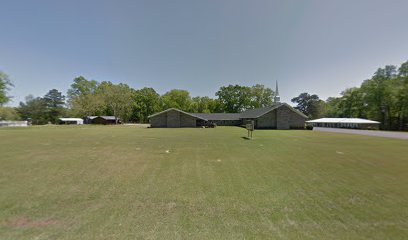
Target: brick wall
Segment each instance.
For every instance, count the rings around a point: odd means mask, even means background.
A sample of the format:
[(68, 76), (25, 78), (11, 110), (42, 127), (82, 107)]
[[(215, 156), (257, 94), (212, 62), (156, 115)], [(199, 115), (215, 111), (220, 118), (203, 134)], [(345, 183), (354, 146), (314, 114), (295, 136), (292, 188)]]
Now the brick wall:
[(189, 127), (196, 127), (196, 118), (186, 114), (180, 112), (175, 110), (172, 110), (165, 112), (150, 118), (150, 121), (151, 127), (166, 128), (166, 127), (170, 128)]
[(295, 112), (287, 106), (282, 106), (277, 109), (277, 129), (303, 129), (305, 124), (306, 119), (297, 113)]
[(280, 106), (282, 107), (277, 108), (277, 129), (283, 130), (288, 129), (290, 129), (290, 118), (291, 114), (295, 114), (289, 108), (285, 106)]
[(182, 113), (180, 113), (180, 127), (196, 127), (196, 118), (186, 114)]
[(150, 121), (151, 127), (167, 127), (167, 114), (165, 113), (161, 113), (163, 114), (160, 114), (150, 118)]
[[(255, 127), (259, 129), (265, 128), (276, 129), (304, 128), (305, 118), (295, 112), (287, 106), (284, 105), (256, 119), (255, 120)], [(175, 110), (168, 111), (150, 118), (151, 127), (167, 127), (171, 128), (188, 127), (197, 127), (197, 118), (194, 117)], [(243, 119), (238, 121), (221, 121), (216, 125), (236, 125), (245, 124), (247, 119)]]
[(300, 115), (291, 111), (293, 113), (290, 116), (290, 122), (289, 122), (291, 130), (292, 129), (304, 129), (305, 125), (305, 121), (306, 119)]
[(180, 126), (180, 112), (175, 110), (171, 110), (167, 112), (167, 127), (170, 128), (179, 128)]
[(264, 128), (277, 128), (277, 123), (276, 110), (273, 110), (256, 119), (256, 125), (255, 127), (260, 129)]

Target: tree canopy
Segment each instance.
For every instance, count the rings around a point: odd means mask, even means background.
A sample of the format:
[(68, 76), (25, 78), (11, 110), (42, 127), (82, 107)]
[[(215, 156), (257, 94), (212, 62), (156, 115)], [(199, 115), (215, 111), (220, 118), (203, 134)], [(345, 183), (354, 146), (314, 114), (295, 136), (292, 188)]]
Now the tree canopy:
[(70, 89), (68, 89), (67, 94), (69, 100), (74, 99), (80, 97), (81, 95), (94, 93), (97, 88), (99, 84), (96, 80), (87, 80), (84, 76), (80, 76), (73, 79), (74, 83), (71, 84)]
[(46, 105), (44, 99), (40, 97), (35, 97), (31, 95), (30, 95), (25, 98), (25, 102), (20, 102), (20, 104), (17, 110), (23, 120), (29, 120), (34, 124), (46, 124), (48, 121), (46, 111)]
[(377, 70), (370, 79), (364, 80), (360, 87), (349, 88), (341, 92), (341, 97), (335, 98), (329, 98), (326, 102), (327, 116), (332, 117), (358, 117), (371, 119), (381, 122), (381, 128), (388, 130), (404, 130), (408, 129), (407, 122), (408, 124), (408, 61), (403, 63), (400, 67), (389, 65)]
[(1, 71), (0, 72), (0, 106), (2, 106), (6, 103), (12, 98), (6, 94), (8, 93), (8, 92), (13, 85), (10, 80), (8, 76), (8, 75)]
[(55, 89), (52, 89), (46, 94), (42, 97), (34, 97), (30, 95), (26, 97), (25, 102), (21, 102), (17, 110), (20, 115), (22, 119), (31, 120), (33, 124), (44, 124), (49, 122), (54, 123), (58, 123), (58, 118), (63, 117), (66, 110), (65, 107), (65, 96), (62, 95), (62, 93)]
[(115, 118), (117, 123), (119, 118), (127, 122), (131, 114), (132, 105), (132, 90), (128, 85), (120, 83), (121, 84), (112, 84), (114, 83), (103, 81), (98, 87), (95, 92), (96, 95), (100, 97), (102, 105), (101, 106), (105, 108), (105, 111), (112, 114)]
[(47, 94), (46, 93), (42, 99), (44, 103), (46, 109), (45, 111), (46, 119), (51, 122), (53, 123), (57, 123), (58, 122), (58, 118), (63, 116), (64, 112), (65, 102), (65, 96), (60, 92), (56, 89), (51, 89)]
[(3, 120), (19, 120), (20, 118), (20, 117), (16, 109), (17, 108), (11, 107), (0, 107), (0, 121)]
[(298, 104), (294, 107), (298, 110), (303, 113), (307, 116), (312, 119), (318, 118), (322, 116), (322, 112), (324, 101), (320, 100), (317, 94), (311, 94), (304, 92), (306, 93), (302, 93), (298, 96), (291, 99), (292, 102)]
[(192, 102), (189, 92), (187, 90), (173, 89), (164, 94), (161, 98), (163, 103), (163, 107), (164, 109), (171, 108), (177, 108), (184, 111), (189, 111), (191, 106)]
[(251, 87), (238, 85), (233, 85), (223, 86), (217, 91), (215, 95), (217, 96), (220, 103), (220, 107), (222, 111), (230, 113), (236, 113), (241, 112), (248, 109), (253, 108), (263, 107), (272, 105), (274, 94), (273, 90), (269, 88), (265, 88), (264, 85), (257, 84)]
[(162, 110), (162, 104), (160, 96), (153, 88), (148, 88), (146, 87), (139, 90), (134, 90), (132, 94), (133, 104), (132, 115), (133, 119), (139, 122), (143, 123), (148, 122), (147, 116), (152, 115), (152, 114)]

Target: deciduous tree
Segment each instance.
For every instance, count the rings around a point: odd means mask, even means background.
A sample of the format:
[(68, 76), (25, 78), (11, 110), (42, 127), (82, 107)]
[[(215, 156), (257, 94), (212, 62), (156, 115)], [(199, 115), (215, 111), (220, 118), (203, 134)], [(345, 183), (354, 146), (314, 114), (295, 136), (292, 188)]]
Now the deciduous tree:
[(189, 111), (191, 106), (192, 102), (189, 92), (185, 90), (175, 89), (173, 89), (169, 91), (162, 95), (161, 100), (162, 98), (163, 108), (165, 109), (172, 108), (176, 108), (185, 111)]
[(146, 87), (141, 89), (133, 91), (132, 97), (133, 99), (133, 105), (132, 116), (137, 122), (141, 122), (144, 123), (148, 121), (148, 116), (161, 110), (161, 102), (160, 95), (152, 88), (148, 88)]
[(215, 95), (217, 96), (220, 103), (221, 103), (221, 107), (224, 112), (232, 113), (236, 113), (241, 112), (251, 107), (251, 88), (249, 87), (237, 85), (229, 85), (220, 87), (219, 91), (217, 91)]
[(68, 98), (68, 102), (73, 114), (79, 117), (83, 117), (93, 115), (103, 114), (105, 110), (102, 103), (100, 96), (96, 95), (95, 92), (99, 85), (98, 81), (92, 80), (88, 80), (82, 76), (78, 76), (80, 77), (75, 78), (73, 83), (70, 88), (67, 92)]
[(311, 118), (312, 119), (318, 118), (322, 116), (322, 112), (324, 108), (324, 103), (323, 101), (319, 99), (318, 95), (314, 94), (310, 94), (305, 92), (306, 93), (302, 93), (297, 97), (291, 99), (292, 102), (298, 104), (295, 108)]
[(34, 98), (31, 94), (25, 98), (25, 102), (20, 102), (19, 106), (17, 110), (23, 120), (27, 120), (31, 121), (33, 124), (43, 124), (47, 123), (48, 120), (46, 114), (46, 104), (43, 98), (39, 97)]
[(88, 80), (84, 77), (83, 76), (79, 76), (74, 79), (74, 83), (71, 84), (70, 88), (67, 92), (68, 100), (74, 99), (79, 97), (82, 95), (87, 94), (94, 93), (97, 88), (99, 83), (95, 80)]
[(17, 111), (14, 107), (0, 107), (0, 120), (19, 120), (20, 118), (20, 117)]
[(111, 112), (115, 118), (116, 123), (118, 123), (118, 117), (125, 121), (127, 121), (130, 117), (133, 104), (132, 94), (132, 90), (128, 85), (120, 83), (115, 85), (114, 83), (103, 81), (98, 87), (95, 93), (99, 96), (101, 100), (103, 105), (106, 109), (106, 111)]
[(264, 87), (266, 86), (259, 84), (255, 84), (257, 85), (252, 86), (250, 92), (251, 100), (250, 107), (253, 108), (259, 108), (263, 107), (270, 106), (273, 104), (274, 91), (270, 88)]
[(0, 72), (0, 106), (2, 106), (6, 103), (11, 99), (11, 97), (7, 95), (8, 89), (9, 91), (12, 86), (13, 88), (13, 85), (10, 80), (8, 76), (8, 75), (1, 71)]

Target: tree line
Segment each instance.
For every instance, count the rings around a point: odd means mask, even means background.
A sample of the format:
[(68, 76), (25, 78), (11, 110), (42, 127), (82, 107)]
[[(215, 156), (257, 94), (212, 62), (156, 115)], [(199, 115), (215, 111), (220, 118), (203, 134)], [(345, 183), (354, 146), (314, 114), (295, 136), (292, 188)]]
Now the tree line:
[[(81, 117), (93, 115), (112, 115), (126, 122), (137, 122), (146, 123), (149, 115), (170, 108), (176, 108), (189, 112), (205, 113), (216, 112), (236, 113), (248, 109), (269, 106), (273, 104), (274, 90), (259, 84), (249, 86), (233, 85), (223, 86), (215, 93), (216, 99), (205, 96), (191, 97), (189, 91), (178, 89), (173, 89), (161, 95), (152, 88), (133, 89), (126, 84), (121, 83), (117, 84), (107, 81), (88, 80), (82, 76), (76, 77), (65, 95), (56, 89), (52, 89), (42, 97), (27, 96), (24, 102), (20, 102), (19, 106), (15, 108), (2, 106), (11, 99), (7, 93), (13, 85), (5, 73), (0, 72), (0, 119), (30, 119), (35, 124), (56, 123), (59, 117), (67, 116), (72, 117)], [(340, 97), (330, 97), (326, 100), (320, 99), (318, 95), (305, 92), (293, 98), (292, 102), (296, 104), (295, 108), (307, 115), (311, 119), (327, 117), (365, 118), (380, 121), (382, 129), (391, 130), (408, 130), (408, 61), (398, 66), (388, 65), (377, 70), (370, 79), (364, 80), (360, 87), (349, 88), (342, 91)]]
[[(207, 96), (202, 96), (191, 97), (187, 90), (173, 89), (161, 95), (152, 88), (146, 87), (139, 89), (134, 89), (126, 84), (121, 83), (117, 84), (107, 81), (99, 82), (95, 80), (89, 80), (82, 76), (74, 78), (73, 82), (65, 95), (56, 89), (52, 89), (41, 97), (27, 96), (24, 102), (20, 102), (18, 107), (14, 108), (8, 107), (0, 107), (0, 119), (28, 119), (34, 124), (57, 123), (59, 117), (78, 117), (82, 118), (86, 116), (103, 115), (114, 116), (124, 122), (137, 122), (144, 123), (148, 122), (148, 116), (160, 111), (170, 108), (177, 108), (189, 112), (203, 113), (220, 112), (239, 112), (249, 108), (262, 107), (271, 105), (274, 94), (273, 90), (263, 85), (257, 84), (253, 86), (230, 85), (221, 87), (216, 93), (217, 98), (211, 98)], [(12, 86), (7, 76), (3, 82), (9, 87), (4, 89), (1, 93), (4, 99), (0, 104), (4, 104), (11, 99), (6, 93)]]
[(292, 99), (292, 102), (297, 103), (297, 108), (312, 119), (323, 117), (361, 118), (375, 120), (381, 122), (380, 128), (386, 130), (408, 130), (408, 60), (399, 66), (389, 65), (382, 68), (378, 68), (371, 78), (366, 80), (358, 87), (348, 88), (341, 92), (341, 97), (330, 97), (325, 101), (321, 100), (317, 95), (313, 94), (303, 93)]
[(355, 117), (366, 118), (376, 120), (381, 122), (381, 128), (389, 130), (407, 130), (408, 116), (408, 61), (399, 66), (388, 65), (383, 68), (379, 68), (370, 79), (365, 80), (360, 87), (350, 88), (345, 90), (340, 94), (343, 96), (336, 98), (329, 98), (327, 101), (327, 116), (340, 117)]

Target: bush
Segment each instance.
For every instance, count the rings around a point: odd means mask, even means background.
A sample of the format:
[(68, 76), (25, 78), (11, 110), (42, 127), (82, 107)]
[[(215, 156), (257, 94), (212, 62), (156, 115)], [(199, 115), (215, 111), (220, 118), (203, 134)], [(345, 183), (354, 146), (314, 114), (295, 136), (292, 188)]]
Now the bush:
[(307, 130), (313, 130), (313, 126), (311, 125), (306, 125), (305, 128)]
[(0, 107), (0, 120), (19, 120), (20, 118), (20, 117), (15, 108), (9, 107)]

